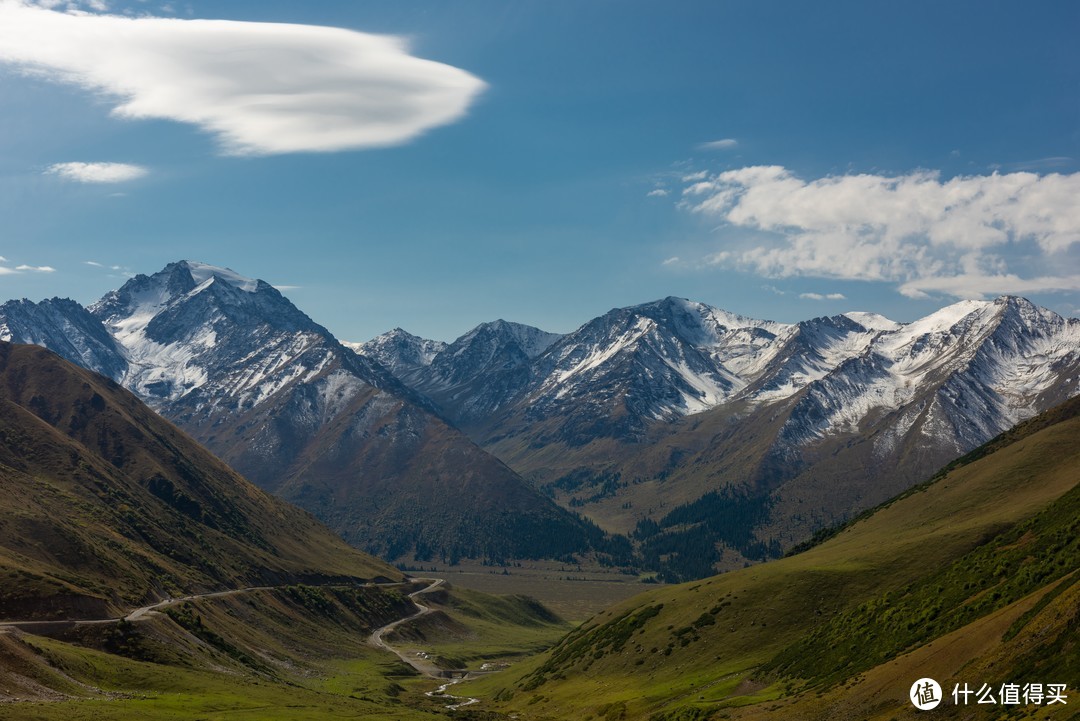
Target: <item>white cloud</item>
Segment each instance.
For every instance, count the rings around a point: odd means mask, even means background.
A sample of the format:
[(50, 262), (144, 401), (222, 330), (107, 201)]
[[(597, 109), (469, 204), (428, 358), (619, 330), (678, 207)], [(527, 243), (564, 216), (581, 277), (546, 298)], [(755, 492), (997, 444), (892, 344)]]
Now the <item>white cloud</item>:
[(107, 271), (113, 271), (119, 275), (112, 273), (107, 273), (107, 277), (134, 277), (135, 274), (126, 266), (114, 264), (107, 264), (96, 261), (84, 261), (84, 264), (89, 266)]
[[(48, 273), (55, 272), (56, 269), (50, 266), (34, 266), (26, 264), (21, 264), (13, 268), (4, 265), (0, 265), (0, 275), (5, 275), (20, 274), (25, 272)], [(0, 263), (8, 263), (6, 258), (0, 257)]]
[(731, 138), (726, 138), (698, 144), (698, 150), (727, 150), (732, 149), (738, 146), (738, 140)]
[[(1080, 285), (1073, 276), (1046, 272), (1057, 262), (1065, 262), (1080, 243), (1080, 175), (1018, 173), (958, 177), (943, 182), (936, 173), (922, 171), (894, 177), (871, 174), (832, 176), (807, 182), (780, 166), (755, 166), (729, 171), (701, 179), (689, 178), (682, 205), (697, 213), (722, 218), (729, 227), (753, 233), (754, 246), (725, 250), (709, 258), (712, 263), (744, 268), (768, 277), (804, 276), (894, 282), (905, 295), (937, 291), (964, 298), (1025, 290), (1076, 290)], [(1023, 274), (1009, 265), (1021, 265), (1028, 271)]]
[(660, 264), (667, 266), (678, 264), (681, 260), (679, 256), (674, 256), (666, 259)]
[(819, 301), (828, 300), (846, 300), (846, 296), (840, 293), (821, 294), (812, 292), (800, 293), (798, 298)]
[(1080, 290), (1080, 274), (1026, 278), (1021, 278), (1013, 274), (994, 274), (968, 273), (959, 275), (916, 279), (903, 283), (899, 289), (903, 295), (914, 298), (924, 298), (935, 292), (941, 292), (958, 297), (967, 298), (975, 298), (999, 294), (1023, 294), (1037, 292), (1046, 292), (1073, 291)]
[(670, 191), (666, 189), (660, 188), (655, 188), (647, 193), (647, 197), (664, 197), (669, 195)]
[(113, 115), (133, 119), (165, 119), (194, 124), (215, 136), (226, 154), (251, 155), (380, 147), (403, 143), (434, 127), (459, 120), (486, 84), (463, 70), (410, 55), (405, 40), (395, 36), (367, 34), (344, 29), (290, 24), (99, 15), (82, 12), (63, 13), (16, 0), (0, 0), (0, 60), (54, 80), (75, 84), (117, 100)]
[(279, 291), (284, 291), (300, 289), (302, 288), (302, 286), (294, 285), (273, 285), (272, 287)]
[(49, 174), (54, 174), (69, 180), (86, 183), (117, 183), (131, 181), (145, 176), (149, 173), (146, 168), (136, 165), (122, 163), (100, 162), (67, 162), (51, 165), (45, 172)]

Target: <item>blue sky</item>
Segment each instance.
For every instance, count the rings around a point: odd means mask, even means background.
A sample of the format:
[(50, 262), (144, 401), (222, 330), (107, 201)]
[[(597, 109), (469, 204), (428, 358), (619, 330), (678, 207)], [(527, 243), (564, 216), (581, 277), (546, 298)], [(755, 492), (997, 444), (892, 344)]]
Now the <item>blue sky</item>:
[(1080, 9), (1075, 2), (679, 2), (544, 0), (429, 2), (323, 0), (319, 3), (103, 0), (81, 3), (0, 1), (0, 296), (38, 299), (59, 294), (89, 303), (133, 273), (152, 273), (174, 259), (195, 258), (278, 284), (297, 305), (344, 340), (363, 340), (396, 326), (427, 337), (451, 339), (480, 322), (500, 317), (565, 332), (608, 309), (677, 294), (748, 315), (785, 321), (861, 309), (908, 321), (960, 298), (1018, 293), (1067, 316), (1080, 312)]

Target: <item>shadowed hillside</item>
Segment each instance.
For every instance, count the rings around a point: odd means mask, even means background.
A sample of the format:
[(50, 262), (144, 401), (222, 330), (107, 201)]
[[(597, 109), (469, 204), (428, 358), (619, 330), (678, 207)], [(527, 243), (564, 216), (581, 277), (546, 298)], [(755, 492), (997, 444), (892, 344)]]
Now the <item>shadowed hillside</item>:
[(0, 343), (0, 572), (0, 618), (99, 617), (163, 597), (199, 591), (308, 580), (399, 578), (398, 571), (348, 546), (309, 515), (254, 487), (115, 383), (69, 363), (43, 348)]

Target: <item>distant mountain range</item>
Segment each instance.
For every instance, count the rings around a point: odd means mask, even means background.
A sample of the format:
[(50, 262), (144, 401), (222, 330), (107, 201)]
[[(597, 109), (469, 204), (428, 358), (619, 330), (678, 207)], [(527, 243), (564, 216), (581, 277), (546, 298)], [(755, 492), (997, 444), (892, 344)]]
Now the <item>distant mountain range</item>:
[(589, 551), (605, 542), (599, 530), (558, 506), (440, 417), (429, 400), (402, 384), (381, 365), (347, 349), (265, 282), (245, 278), (227, 269), (187, 261), (174, 263), (152, 276), (139, 275), (85, 310), (72, 301), (12, 302), (0, 307), (0, 338), (37, 343), (125, 385), (256, 484), (311, 511), (355, 545), (389, 559), (548, 558)]
[(447, 346), (396, 330), (363, 344), (351, 344), (358, 353), (375, 359), (430, 398), (457, 423), (473, 432), (494, 428), (502, 436), (508, 417), (517, 413), (531, 427), (553, 417), (572, 419), (584, 404), (620, 419), (603, 433), (575, 434), (576, 423), (562, 424), (559, 439), (571, 447), (587, 444), (598, 437), (633, 438), (658, 421), (669, 421), (726, 406), (760, 406), (788, 400), (808, 388), (820, 411), (809, 425), (793, 423), (784, 431), (796, 443), (857, 427), (871, 411), (903, 409), (926, 388), (949, 376), (974, 373), (994, 397), (984, 397), (981, 415), (935, 429), (949, 434), (958, 451), (970, 447), (974, 437), (986, 436), (986, 428), (967, 428), (971, 420), (991, 424), (994, 434), (1030, 415), (1044, 397), (1064, 398), (1078, 391), (1077, 380), (1067, 372), (1080, 353), (1080, 321), (1064, 319), (1021, 298), (1003, 297), (995, 301), (963, 301), (908, 325), (870, 313), (852, 313), (788, 324), (744, 318), (700, 303), (674, 298), (612, 311), (563, 336), (505, 321), (483, 324)]
[(452, 343), (423, 339), (398, 328), (366, 343), (341, 344), (267, 284), (224, 269), (185, 260), (135, 278), (86, 310), (70, 300), (12, 301), (0, 307), (0, 338), (40, 344), (127, 386), (256, 483), (311, 510), (355, 545), (393, 559), (554, 557), (599, 550), (609, 563), (629, 563), (629, 545), (575, 515), (579, 512), (609, 532), (634, 538), (637, 562), (671, 579), (697, 577), (772, 555), (918, 482), (945, 463), (1026, 418), (1080, 393), (1080, 324), (1015, 297), (957, 303), (909, 324), (862, 311), (789, 324), (743, 317), (678, 297), (611, 311), (564, 336), (501, 320), (480, 325)]
[[(820, 528), (887, 498), (1011, 426), (1080, 392), (1080, 321), (1061, 317), (1022, 298), (1004, 296), (993, 301), (963, 301), (908, 324), (863, 311), (787, 324), (749, 319), (678, 297), (612, 311), (559, 338), (504, 322), (483, 325), (437, 352), (430, 342), (397, 331), (358, 347), (429, 398), (472, 438), (571, 508), (577, 508), (609, 530), (635, 534), (647, 556), (667, 558), (674, 578), (695, 576), (778, 552)], [(544, 339), (525, 350), (521, 337)]]

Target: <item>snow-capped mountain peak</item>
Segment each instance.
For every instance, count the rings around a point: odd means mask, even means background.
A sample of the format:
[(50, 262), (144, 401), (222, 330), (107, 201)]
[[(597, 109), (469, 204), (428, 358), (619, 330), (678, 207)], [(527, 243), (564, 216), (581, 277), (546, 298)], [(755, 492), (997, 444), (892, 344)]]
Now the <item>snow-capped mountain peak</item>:
[(430, 366), (435, 357), (447, 347), (447, 343), (423, 338), (412, 334), (400, 328), (395, 328), (364, 343), (343, 342), (344, 345), (359, 355), (375, 359), (397, 377), (407, 382), (415, 380), (415, 371)]
[[(1005, 297), (992, 301), (961, 301), (906, 325), (863, 310), (790, 324), (748, 318), (695, 301), (671, 297), (639, 305), (614, 309), (558, 339), (534, 358), (527, 358), (497, 331), (511, 324), (500, 322), (481, 325), (437, 355), (431, 366), (417, 370), (407, 381), (436, 400), (450, 416), (467, 427), (493, 427), (492, 413), (520, 413), (532, 424), (558, 419), (562, 433), (574, 443), (603, 426), (606, 433), (633, 436), (655, 421), (703, 412), (738, 400), (749, 410), (809, 395), (819, 409), (795, 419), (797, 442), (856, 427), (869, 415), (902, 409), (956, 374), (978, 373), (1003, 400), (986, 403), (986, 413), (1002, 418), (993, 427), (1031, 415), (1035, 395), (1057, 387), (1061, 368), (1076, 363), (1080, 321), (1067, 321), (1022, 299)], [(599, 417), (619, 420), (597, 426)]]
[(469, 352), (474, 345), (479, 342), (493, 346), (514, 343), (526, 357), (533, 358), (539, 355), (560, 338), (560, 334), (547, 332), (528, 325), (498, 319), (492, 322), (484, 323), (471, 330), (453, 343), (452, 355), (458, 356)]
[(113, 332), (127, 335), (144, 326), (165, 306), (177, 297), (188, 293), (198, 285), (183, 262), (170, 264), (161, 271), (150, 276), (140, 274), (131, 279), (118, 289), (111, 291), (89, 307), (89, 311), (100, 319)]
[[(333, 338), (267, 283), (244, 277), (231, 270), (194, 261), (177, 261), (151, 276), (138, 275), (90, 307), (90, 311), (102, 322), (122, 348), (128, 364), (122, 383), (144, 396), (174, 401), (205, 385), (212, 376), (223, 377), (222, 368), (247, 364), (250, 368), (240, 371), (213, 392), (219, 395), (263, 397), (269, 392), (265, 379), (278, 373), (275, 368), (317, 345), (334, 345)], [(256, 361), (272, 347), (276, 356), (286, 358), (263, 367)]]
[(888, 331), (894, 331), (899, 329), (903, 324), (892, 320), (882, 315), (870, 312), (858, 311), (843, 313), (843, 315), (869, 330)]
[(983, 317), (993, 313), (994, 302), (988, 301), (965, 300), (943, 308), (929, 315), (905, 325), (891, 332), (881, 345), (882, 349), (897, 349), (902, 348), (917, 340), (951, 332), (958, 324), (976, 322), (976, 316)]
[(168, 305), (183, 297), (204, 291), (217, 283), (251, 294), (270, 287), (262, 282), (242, 276), (229, 269), (194, 261), (185, 260), (168, 264), (164, 269), (150, 276), (139, 274), (89, 307), (90, 312), (97, 316), (116, 333), (128, 335), (143, 327)]
[[(634, 435), (648, 422), (700, 412), (724, 403), (742, 391), (748, 384), (748, 368), (763, 367), (777, 346), (779, 337), (790, 333), (791, 325), (751, 319), (684, 298), (668, 297), (658, 301), (612, 310), (557, 341), (531, 366), (532, 378), (522, 396), (530, 417), (538, 419), (569, 416), (587, 426), (588, 418), (571, 410), (584, 402), (595, 415), (598, 399), (604, 399), (604, 413), (620, 418), (618, 429), (613, 424), (611, 432)], [(575, 421), (564, 424), (565, 432), (576, 438)]]
[(177, 264), (187, 268), (196, 284), (201, 285), (211, 279), (216, 278), (246, 292), (255, 292), (258, 286), (259, 281), (241, 275), (227, 268), (215, 266), (200, 262), (185, 260)]
[(696, 346), (720, 345), (735, 331), (743, 329), (759, 329), (775, 335), (790, 327), (788, 324), (759, 320), (737, 314), (699, 302), (670, 296), (663, 299), (624, 309), (615, 309), (612, 313), (621, 310), (640, 316), (649, 318), (674, 332), (684, 341)]
[(835, 371), (809, 385), (789, 423), (788, 438), (798, 444), (833, 433), (855, 431), (873, 418), (897, 412), (894, 430), (875, 441), (883, 453), (913, 428), (940, 444), (951, 444), (956, 452), (966, 451), (1048, 406), (1050, 399), (1059, 402), (1077, 393), (1075, 374), (1080, 361), (1080, 320), (1066, 320), (1021, 298), (1004, 296), (992, 301), (963, 300), (890, 332), (881, 332), (862, 354), (839, 366)]

